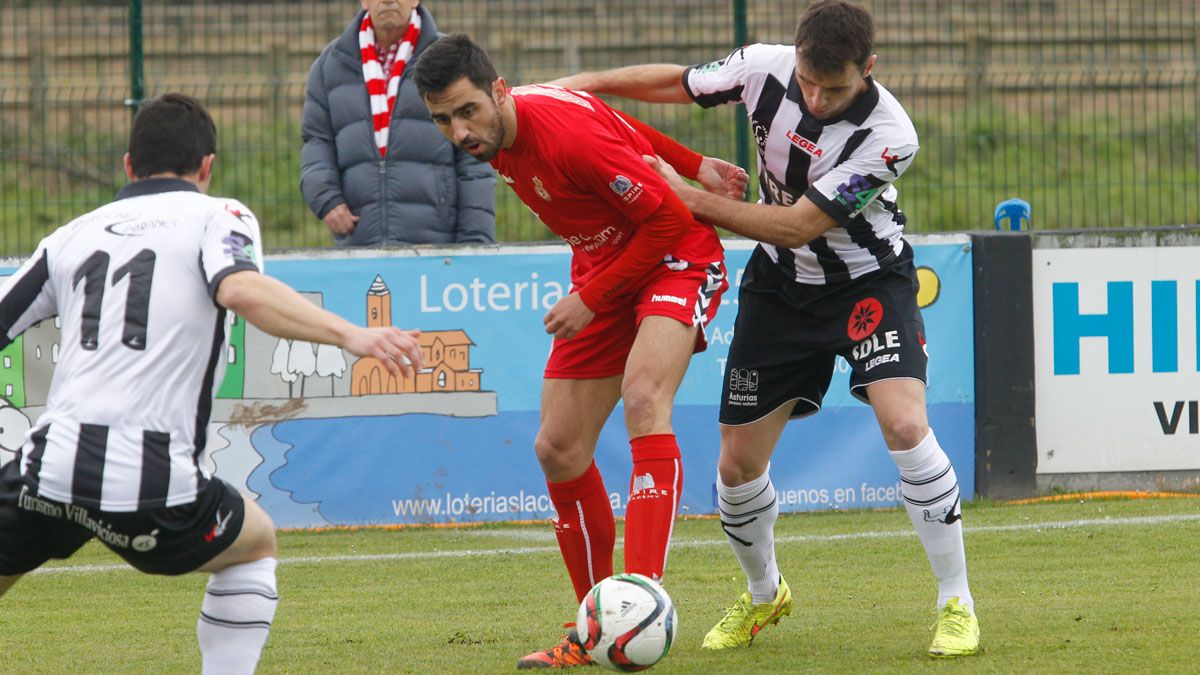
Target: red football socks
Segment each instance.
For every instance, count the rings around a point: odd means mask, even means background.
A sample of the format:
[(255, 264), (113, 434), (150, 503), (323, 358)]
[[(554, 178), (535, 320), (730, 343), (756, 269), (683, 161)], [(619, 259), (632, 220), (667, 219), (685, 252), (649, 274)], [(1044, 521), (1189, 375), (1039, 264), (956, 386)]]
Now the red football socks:
[(661, 580), (665, 568), (669, 545), (683, 479), (679, 448), (674, 434), (656, 434), (631, 439), (633, 466), (626, 516), (625, 539), (625, 570)]
[(547, 482), (550, 496), (558, 515), (554, 523), (556, 538), (579, 602), (595, 584), (613, 574), (613, 554), (615, 539), (615, 524), (611, 504), (599, 470), (593, 462), (581, 476), (569, 481), (558, 483)]

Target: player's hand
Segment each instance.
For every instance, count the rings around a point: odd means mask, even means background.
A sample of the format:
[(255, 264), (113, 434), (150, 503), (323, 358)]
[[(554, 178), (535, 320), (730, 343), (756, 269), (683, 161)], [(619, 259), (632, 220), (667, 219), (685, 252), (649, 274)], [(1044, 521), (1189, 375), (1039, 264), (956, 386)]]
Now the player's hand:
[(329, 229), (334, 235), (341, 236), (346, 236), (355, 230), (359, 217), (353, 214), (345, 204), (340, 204), (327, 213), (323, 220)]
[(682, 198), (685, 196), (687, 190), (693, 189), (676, 171), (673, 166), (668, 163), (663, 161), (661, 157), (649, 155), (642, 155), (643, 160), (660, 174), (676, 194)]
[(380, 360), (392, 376), (410, 378), (423, 367), (420, 347), (417, 339), (420, 334), (420, 330), (404, 330), (394, 327), (383, 327), (367, 328), (355, 327), (346, 341), (345, 348), (358, 357), (372, 356)]
[(596, 314), (585, 305), (577, 292), (573, 292), (561, 299), (548, 311), (543, 320), (546, 332), (558, 339), (568, 339), (574, 336), (584, 329)]
[(698, 171), (697, 180), (708, 192), (740, 201), (744, 199), (749, 181), (747, 172), (739, 166), (717, 158), (705, 156), (702, 160)]

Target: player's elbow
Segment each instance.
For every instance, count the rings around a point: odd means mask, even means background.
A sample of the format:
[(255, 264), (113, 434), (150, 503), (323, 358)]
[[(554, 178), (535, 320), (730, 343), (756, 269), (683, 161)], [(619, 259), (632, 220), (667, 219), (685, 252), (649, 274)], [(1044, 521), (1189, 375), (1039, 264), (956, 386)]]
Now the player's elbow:
[(789, 230), (781, 234), (777, 241), (771, 242), (778, 247), (792, 249), (801, 248), (812, 239), (806, 236), (801, 232)]
[(246, 316), (252, 312), (257, 303), (256, 282), (261, 275), (257, 271), (243, 270), (227, 275), (219, 284), (215, 297), (218, 304), (230, 311), (242, 316)]
[(691, 103), (692, 99), (682, 85), (682, 79), (678, 82), (674, 82), (660, 89), (658, 93), (658, 102), (668, 103), (683, 104)]
[[(791, 249), (800, 248), (808, 244), (826, 232), (829, 228), (835, 224), (832, 220), (822, 216), (814, 217), (808, 215), (791, 213), (791, 218), (778, 223), (778, 241), (771, 243)], [(804, 217), (794, 217), (800, 215)]]

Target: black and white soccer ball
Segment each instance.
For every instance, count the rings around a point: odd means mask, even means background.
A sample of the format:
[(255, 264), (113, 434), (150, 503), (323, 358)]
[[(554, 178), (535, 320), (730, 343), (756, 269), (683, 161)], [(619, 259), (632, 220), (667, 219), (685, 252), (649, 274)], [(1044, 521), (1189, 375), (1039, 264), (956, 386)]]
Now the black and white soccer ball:
[(627, 672), (644, 670), (655, 664), (666, 655), (675, 637), (678, 623), (675, 607), (669, 596), (659, 583), (641, 574), (617, 574), (601, 581), (588, 592), (578, 611), (576, 629), (580, 643), (595, 663), (608, 669)]

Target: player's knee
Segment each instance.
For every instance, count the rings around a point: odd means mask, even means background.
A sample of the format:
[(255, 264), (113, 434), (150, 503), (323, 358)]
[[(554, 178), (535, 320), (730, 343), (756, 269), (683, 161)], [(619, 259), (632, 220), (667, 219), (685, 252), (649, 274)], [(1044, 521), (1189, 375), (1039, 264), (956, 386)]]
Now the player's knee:
[(546, 476), (560, 476), (571, 473), (582, 462), (582, 454), (570, 443), (540, 432), (534, 443), (535, 454)]
[(548, 463), (553, 463), (562, 451), (561, 445), (548, 438), (541, 434), (535, 438), (534, 445), (535, 454), (539, 462), (544, 466)]
[(273, 558), (278, 558), (278, 541), (273, 528), (261, 539), (259, 546), (256, 549), (254, 559)]
[(245, 563), (270, 558), (278, 558), (278, 544), (274, 529), (254, 532), (254, 537), (247, 543), (237, 561), (239, 563)]
[(910, 417), (904, 417), (885, 421), (881, 425), (886, 444), (891, 451), (901, 451), (910, 450), (918, 446), (928, 433), (929, 427), (923, 420)]
[(278, 563), (278, 559), (273, 557), (267, 557), (230, 565), (212, 573), (209, 579), (208, 590), (245, 590), (250, 589), (261, 591), (260, 596), (269, 599), (276, 599), (269, 597), (275, 595), (277, 585), (276, 570)]
[(767, 471), (767, 462), (761, 461), (756, 457), (723, 448), (718, 461), (718, 473), (722, 484), (728, 487), (735, 487), (754, 480)]
[(625, 385), (622, 390), (626, 426), (632, 437), (660, 432), (670, 424), (671, 400), (664, 401), (665, 396), (654, 382), (632, 382)]
[(278, 557), (278, 545), (274, 523), (262, 508), (256, 503), (247, 500), (245, 520), (243, 526), (244, 533), (247, 538), (244, 555), (241, 556), (241, 561), (245, 562), (267, 558), (273, 558)]

